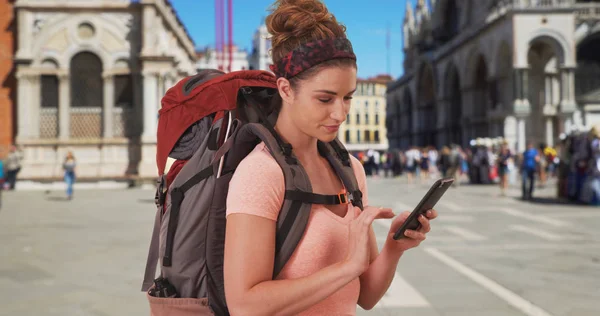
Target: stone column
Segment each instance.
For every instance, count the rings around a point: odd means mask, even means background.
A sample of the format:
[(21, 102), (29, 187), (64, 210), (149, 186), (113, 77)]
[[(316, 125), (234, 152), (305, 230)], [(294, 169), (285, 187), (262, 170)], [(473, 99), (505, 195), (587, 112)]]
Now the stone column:
[(31, 53), (31, 42), (33, 30), (32, 31), (33, 23), (33, 17), (32, 12), (22, 8), (20, 8), (17, 13), (18, 29), (18, 46), (19, 48), (16, 54), (16, 58), (23, 60), (29, 60), (32, 58)]
[(516, 117), (512, 116), (507, 116), (504, 120), (503, 129), (504, 139), (506, 139), (507, 140), (509, 144), (509, 148), (514, 152), (518, 143), (518, 128), (517, 121)]
[(524, 152), (526, 148), (526, 140), (527, 142), (526, 135), (526, 125), (525, 118), (523, 117), (518, 117), (517, 120), (517, 150), (520, 154), (520, 152)]
[(106, 139), (112, 138), (114, 134), (113, 122), (114, 118), (114, 100), (115, 102), (114, 93), (114, 76), (111, 74), (103, 76), (104, 82), (104, 93), (103, 116), (103, 131), (104, 129), (103, 137)]
[(546, 143), (548, 146), (552, 146), (554, 145), (553, 140), (554, 142), (554, 133), (553, 118), (551, 117), (546, 117)]
[(30, 74), (23, 73), (23, 70), (19, 70), (16, 75), (17, 79), (17, 104), (18, 128), (17, 135), (19, 140), (28, 139), (32, 138), (32, 130), (40, 127), (35, 127), (32, 123), (32, 99), (33, 91), (31, 91), (31, 86), (33, 78)]
[(142, 19), (143, 23), (142, 27), (143, 41), (142, 40), (143, 45), (141, 55), (151, 55), (155, 50), (154, 44), (156, 44), (154, 39), (158, 36), (157, 32), (154, 28), (156, 27), (157, 21), (156, 13), (155, 8), (151, 5), (146, 4), (143, 8), (143, 15)]
[(30, 130), (30, 137), (33, 139), (39, 139), (40, 133), (40, 124), (41, 102), (41, 74), (35, 74), (30, 77), (30, 105), (29, 103), (30, 110), (30, 123), (32, 128)]
[(515, 70), (515, 92), (514, 109), (515, 113), (519, 113), (528, 114), (530, 110), (529, 95), (529, 69), (525, 68), (519, 68)]
[(554, 73), (552, 76), (552, 105), (557, 107), (560, 103), (561, 92), (560, 91), (560, 78), (558, 74)]
[(144, 120), (142, 136), (144, 142), (148, 142), (155, 143), (156, 141), (157, 126), (159, 102), (158, 95), (158, 85), (159, 77), (157, 73), (150, 72), (152, 73), (145, 73), (143, 79), (143, 112)]
[(563, 67), (561, 70), (561, 83), (560, 81), (561, 89), (561, 99), (560, 106), (561, 112), (566, 113), (570, 113), (576, 110), (575, 98), (575, 94), (574, 73), (574, 69), (572, 68)]
[(58, 109), (59, 131), (59, 140), (66, 140), (70, 138), (70, 85), (70, 78), (67, 72), (59, 74), (59, 104)]
[(552, 75), (550, 74), (546, 74), (545, 76), (544, 103), (544, 107), (551, 107), (553, 103), (553, 94), (552, 90), (553, 88)]

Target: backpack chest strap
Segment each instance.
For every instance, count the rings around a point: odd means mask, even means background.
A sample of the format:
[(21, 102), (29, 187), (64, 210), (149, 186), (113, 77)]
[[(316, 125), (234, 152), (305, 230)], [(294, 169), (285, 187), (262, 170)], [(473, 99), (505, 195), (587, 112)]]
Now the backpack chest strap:
[(353, 204), (357, 197), (361, 196), (361, 192), (346, 192), (335, 195), (326, 195), (309, 192), (298, 190), (286, 190), (285, 193), (284, 198), (288, 200), (297, 201), (309, 204), (336, 205), (348, 203), (350, 200)]

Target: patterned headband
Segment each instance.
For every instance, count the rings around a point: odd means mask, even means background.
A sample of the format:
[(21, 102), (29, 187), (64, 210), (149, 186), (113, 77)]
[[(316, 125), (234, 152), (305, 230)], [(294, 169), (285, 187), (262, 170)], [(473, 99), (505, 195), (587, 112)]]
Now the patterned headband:
[(297, 48), (289, 53), (277, 63), (269, 67), (275, 73), (277, 77), (283, 77), (287, 79), (291, 78), (304, 71), (316, 65), (332, 59), (348, 58), (356, 60), (351, 43), (347, 38), (329, 38), (321, 40), (306, 43)]

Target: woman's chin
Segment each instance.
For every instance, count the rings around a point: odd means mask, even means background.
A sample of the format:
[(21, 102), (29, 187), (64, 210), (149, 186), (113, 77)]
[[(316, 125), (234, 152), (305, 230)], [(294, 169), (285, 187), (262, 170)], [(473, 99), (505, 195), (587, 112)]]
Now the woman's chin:
[(327, 143), (332, 141), (337, 137), (337, 133), (328, 133), (326, 134), (322, 134), (317, 137), (317, 138), (319, 141)]

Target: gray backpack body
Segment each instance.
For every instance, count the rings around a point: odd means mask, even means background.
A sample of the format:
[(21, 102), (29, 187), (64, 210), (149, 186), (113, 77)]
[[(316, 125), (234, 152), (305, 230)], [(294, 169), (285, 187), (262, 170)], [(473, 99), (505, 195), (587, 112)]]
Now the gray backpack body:
[[(237, 166), (260, 142), (264, 142), (269, 151), (281, 168), (285, 179), (285, 196), (277, 222), (275, 259), (273, 277), (277, 276), (295, 250), (305, 231), (312, 204), (339, 204), (349, 202), (362, 209), (362, 198), (348, 153), (337, 139), (329, 143), (318, 142), (319, 153), (327, 159), (346, 187), (348, 195), (322, 195), (313, 193), (308, 175), (293, 153), (292, 148), (279, 137), (273, 128), (278, 113), (267, 113), (265, 104), (276, 91), (270, 77), (260, 74), (265, 83), (256, 83), (248, 79), (256, 75), (257, 71), (245, 71), (241, 79), (239, 74), (212, 76), (201, 73), (194, 77), (184, 79), (172, 89), (184, 87), (182, 95), (207, 94), (212, 90), (234, 95), (219, 100), (235, 100), (225, 102), (221, 109), (196, 121), (195, 147), (192, 156), (182, 164), (175, 164), (161, 175), (156, 195), (157, 209), (142, 290), (155, 297), (205, 299), (212, 313), (218, 315), (229, 315), (224, 292), (223, 267), (225, 231), (226, 227), (226, 202), (229, 184)], [(203, 99), (184, 98), (171, 109), (180, 106), (190, 108), (185, 102), (196, 102)], [(199, 76), (207, 77), (191, 85), (185, 85)], [(159, 143), (161, 129), (160, 120), (166, 118), (161, 114), (159, 121)], [(160, 267), (160, 276), (156, 276), (157, 262)], [(238, 85), (226, 85), (237, 80)], [(214, 101), (214, 96), (210, 96), (207, 101)], [(193, 106), (202, 107), (208, 105), (198, 104)], [(174, 178), (170, 172), (176, 170)]]

